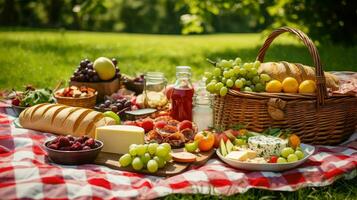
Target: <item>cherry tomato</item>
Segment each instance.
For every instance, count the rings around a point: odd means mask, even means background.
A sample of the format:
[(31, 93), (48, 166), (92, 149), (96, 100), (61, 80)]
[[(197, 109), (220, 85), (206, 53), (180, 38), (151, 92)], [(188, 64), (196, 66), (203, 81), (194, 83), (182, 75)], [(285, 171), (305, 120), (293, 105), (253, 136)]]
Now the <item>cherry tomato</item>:
[(269, 163), (277, 163), (277, 161), (278, 157), (276, 156), (271, 156), (268, 162)]

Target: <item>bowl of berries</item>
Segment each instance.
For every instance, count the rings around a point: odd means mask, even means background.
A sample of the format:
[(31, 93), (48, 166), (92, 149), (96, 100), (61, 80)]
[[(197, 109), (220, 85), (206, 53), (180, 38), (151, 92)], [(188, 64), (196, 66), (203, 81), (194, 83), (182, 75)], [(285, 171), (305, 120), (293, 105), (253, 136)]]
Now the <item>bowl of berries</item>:
[(52, 140), (45, 142), (45, 148), (47, 152), (49, 159), (53, 162), (58, 164), (71, 165), (75, 165), (92, 163), (96, 158), (100, 152), (103, 146), (102, 142), (86, 136), (83, 136), (75, 138), (75, 137), (69, 135), (67, 136), (59, 136)]

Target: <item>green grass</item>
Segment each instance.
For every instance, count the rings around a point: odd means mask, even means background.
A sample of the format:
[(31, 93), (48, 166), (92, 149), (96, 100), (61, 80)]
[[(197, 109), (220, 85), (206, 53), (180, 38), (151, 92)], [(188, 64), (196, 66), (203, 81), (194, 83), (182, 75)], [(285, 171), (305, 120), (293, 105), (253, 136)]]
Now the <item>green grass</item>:
[[(329, 186), (325, 187), (314, 187), (301, 189), (294, 192), (284, 192), (272, 191), (257, 189), (251, 189), (247, 192), (243, 194), (237, 194), (232, 196), (224, 197), (225, 200), (249, 200), (253, 199), (268, 200), (272, 199), (291, 200), (298, 200), (302, 199), (306, 200), (329, 199), (336, 199), (355, 200), (357, 197), (357, 191), (356, 187), (357, 183), (357, 177), (349, 181), (343, 180), (339, 180)], [(184, 194), (172, 194), (161, 199), (169, 200), (188, 199), (186, 200), (217, 199), (223, 199), (219, 196), (203, 195), (196, 194), (192, 195)]]
[[(253, 61), (264, 40), (263, 36), (259, 34), (228, 34), (197, 36), (147, 35), (137, 34), (98, 33), (78, 32), (66, 32), (43, 30), (28, 30), (12, 31), (5, 29), (0, 29), (0, 72), (0, 88), (20, 88), (24, 85), (30, 83), (39, 87), (54, 87), (59, 80), (68, 80), (70, 76), (82, 58), (88, 58), (92, 60), (99, 56), (116, 57), (120, 63), (120, 68), (123, 73), (134, 75), (138, 72), (155, 71), (163, 71), (170, 80), (174, 80), (175, 66), (180, 65), (190, 65), (193, 69), (193, 75), (195, 80), (199, 79), (204, 71), (211, 67), (204, 58), (232, 58), (239, 56), (245, 61)], [(267, 60), (272, 61), (283, 60), (308, 64), (313, 64), (306, 48), (301, 45), (297, 40), (291, 37), (284, 37), (277, 40), (267, 54)], [(357, 55), (357, 47), (347, 48), (332, 46), (319, 46), (320, 54), (326, 70), (350, 70), (357, 69), (357, 63), (355, 63), (355, 55)]]
[[(138, 72), (155, 71), (163, 71), (170, 80), (174, 80), (175, 66), (180, 65), (188, 65), (192, 67), (194, 79), (198, 80), (201, 76), (210, 66), (204, 59), (231, 58), (239, 56), (245, 61), (254, 61), (258, 51), (265, 38), (259, 34), (227, 34), (196, 36), (149, 35), (135, 34), (98, 33), (78, 32), (65, 32), (45, 30), (22, 30), (12, 31), (8, 29), (0, 29), (0, 89), (9, 88), (21, 89), (23, 85), (30, 83), (38, 87), (54, 87), (58, 81), (68, 79), (82, 58), (88, 58), (92, 60), (99, 56), (116, 57), (119, 61), (120, 70), (124, 73), (132, 75)], [(354, 199), (357, 195), (357, 177), (352, 180), (340, 180), (330, 186), (318, 188), (309, 188), (301, 189), (295, 192), (274, 192), (263, 190), (253, 189), (244, 194), (238, 194), (226, 199)], [(356, 56), (357, 52), (357, 47), (346, 48), (338, 46), (320, 45), (319, 48), (322, 61), (326, 70), (357, 70)], [(301, 45), (297, 40), (291, 37), (282, 37), (268, 51), (266, 60), (273, 61), (285, 60), (292, 62), (298, 62), (312, 65), (311, 59), (306, 48)], [(164, 199), (210, 199), (215, 197), (204, 195), (170, 195)]]

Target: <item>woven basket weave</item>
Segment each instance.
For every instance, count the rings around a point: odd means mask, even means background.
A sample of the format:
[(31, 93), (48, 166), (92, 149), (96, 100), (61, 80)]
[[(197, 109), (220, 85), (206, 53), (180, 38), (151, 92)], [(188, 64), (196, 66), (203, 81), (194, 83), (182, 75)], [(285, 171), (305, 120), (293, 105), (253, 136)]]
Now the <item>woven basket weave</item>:
[[(331, 145), (340, 143), (349, 137), (355, 130), (357, 123), (357, 98), (352, 96), (343, 95), (335, 96), (328, 96), (326, 86), (324, 74), (317, 49), (313, 43), (304, 33), (299, 30), (287, 27), (282, 27), (272, 32), (268, 37), (259, 52), (256, 60), (263, 62), (266, 51), (274, 39), (281, 34), (287, 32), (295, 34), (301, 40), (308, 49), (313, 59), (315, 69), (317, 89), (316, 94), (311, 95), (305, 94), (271, 93), (240, 92), (235, 90), (230, 90), (226, 96), (222, 97), (215, 95), (214, 100), (214, 122), (216, 126), (220, 126), (226, 128), (233, 124), (242, 123), (248, 125), (248, 129), (258, 132), (260, 132), (270, 127), (289, 128), (301, 138), (302, 142), (310, 144), (318, 144)], [(278, 115), (271, 114), (273, 109)]]
[(63, 97), (56, 95), (54, 95), (57, 101), (57, 103), (70, 106), (77, 107), (90, 108), (90, 109), (94, 108), (95, 104), (96, 104), (97, 92), (93, 95), (89, 97), (82, 97), (78, 98), (68, 97)]

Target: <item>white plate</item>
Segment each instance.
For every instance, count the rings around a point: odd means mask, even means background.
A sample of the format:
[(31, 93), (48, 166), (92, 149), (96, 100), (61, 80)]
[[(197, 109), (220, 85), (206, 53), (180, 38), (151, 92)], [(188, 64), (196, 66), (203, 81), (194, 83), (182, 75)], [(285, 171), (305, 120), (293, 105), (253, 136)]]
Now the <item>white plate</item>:
[(315, 151), (315, 147), (305, 144), (301, 144), (301, 147), (304, 152), (305, 156), (304, 158), (296, 162), (290, 163), (281, 163), (283, 164), (275, 163), (263, 163), (265, 164), (259, 163), (251, 163), (239, 161), (234, 160), (226, 158), (222, 156), (218, 148), (216, 151), (216, 153), (220, 159), (232, 167), (246, 170), (259, 171), (282, 171), (294, 168), (300, 165), (306, 161), (314, 152)]

